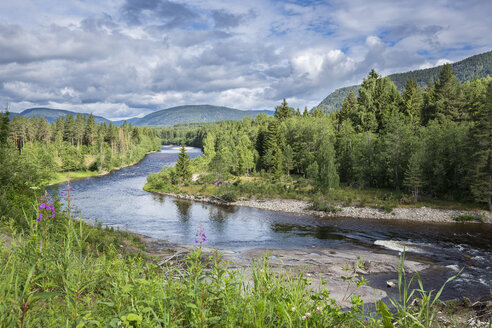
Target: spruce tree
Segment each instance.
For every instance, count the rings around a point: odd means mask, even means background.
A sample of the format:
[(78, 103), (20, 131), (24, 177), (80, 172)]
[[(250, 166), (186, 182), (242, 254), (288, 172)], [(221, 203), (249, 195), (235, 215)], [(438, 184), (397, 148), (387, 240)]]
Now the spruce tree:
[(180, 152), (178, 156), (177, 161), (175, 168), (176, 174), (181, 182), (189, 182), (192, 176), (192, 172), (191, 172), (189, 155), (187, 154), (184, 143), (181, 146)]
[(435, 96), (436, 116), (441, 120), (443, 120), (445, 116), (457, 121), (461, 116), (461, 107), (460, 103), (461, 99), (461, 91), (460, 84), (457, 80), (450, 64), (445, 64), (435, 84)]
[(94, 118), (93, 114), (90, 114), (88, 117), (84, 135), (85, 135), (87, 145), (94, 146), (97, 130), (97, 125)]
[(471, 191), (477, 201), (484, 202), (488, 204), (489, 211), (492, 211), (492, 82), (490, 82), (487, 89), (485, 105), (482, 111), (476, 115), (476, 124), (472, 131), (472, 145), (473, 149), (472, 162), (472, 176)]
[(263, 166), (269, 171), (276, 177), (279, 177), (282, 173), (282, 159), (283, 159), (281, 147), (282, 139), (279, 122), (276, 120), (274, 120), (269, 123), (267, 132), (265, 138), (264, 143), (264, 147)]
[(287, 103), (285, 98), (284, 98), (281, 105), (276, 107), (275, 110), (275, 115), (274, 113), (275, 118), (282, 120), (284, 120), (290, 117), (294, 116), (295, 111), (294, 110), (293, 108), (289, 107)]
[(411, 122), (420, 122), (422, 101), (422, 94), (418, 85), (415, 79), (410, 79), (407, 83), (402, 95), (402, 111), (409, 117)]

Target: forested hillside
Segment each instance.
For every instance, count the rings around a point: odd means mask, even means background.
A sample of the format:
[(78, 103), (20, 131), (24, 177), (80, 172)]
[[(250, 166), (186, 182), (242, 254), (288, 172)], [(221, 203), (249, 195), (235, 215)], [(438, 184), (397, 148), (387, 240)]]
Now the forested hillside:
[[(20, 113), (10, 113), (10, 119), (14, 116), (24, 116), (28, 118), (32, 118), (35, 117), (39, 118), (43, 117), (50, 123), (55, 123), (58, 117), (65, 117), (68, 115), (72, 115), (74, 116), (78, 114), (77, 112), (59, 109), (45, 108), (39, 107), (41, 108), (30, 108), (25, 110)], [(110, 120), (100, 116), (93, 116), (96, 123), (104, 123), (109, 124)], [(87, 118), (91, 114), (85, 113), (80, 113)]]
[[(247, 116), (256, 117), (257, 115), (269, 111), (246, 111), (225, 107), (206, 105), (196, 105), (192, 106), (188, 105), (186, 106), (180, 106), (161, 110), (147, 115), (142, 118), (135, 121), (134, 124), (141, 126), (172, 126), (177, 123), (208, 122), (212, 122), (224, 120), (240, 120)], [(273, 112), (268, 113), (273, 115)]]
[[(452, 64), (451, 65), (457, 79), (461, 82), (471, 81), (476, 78), (492, 76), (492, 51), (473, 56)], [(432, 81), (436, 81), (443, 66), (438, 66), (433, 68), (417, 70), (403, 73), (392, 74), (388, 76), (400, 92), (403, 91), (407, 83), (410, 79), (414, 79), (420, 87), (425, 87)], [(344, 100), (349, 94), (351, 90), (357, 95), (360, 85), (345, 87), (336, 90), (326, 97), (318, 106), (325, 111), (330, 112), (340, 108)]]
[[(415, 80), (410, 80), (401, 94), (389, 77), (382, 78), (372, 70), (364, 80), (357, 98), (353, 92), (345, 99), (341, 110), (327, 115), (318, 109), (311, 114), (300, 115), (284, 103), (276, 108), (275, 117), (260, 116), (238, 122), (223, 122), (200, 127), (194, 132), (205, 153), (201, 162), (195, 164), (195, 170), (211, 173), (205, 180), (212, 181), (247, 175), (268, 177), (273, 179), (269, 188), (273, 188), (277, 183), (292, 196), (310, 191), (329, 195), (341, 184), (364, 188), (371, 187), (407, 191), (410, 196), (396, 201), (411, 202), (423, 197), (453, 200), (475, 201), (492, 207), (492, 141), (491, 137), (492, 111), (492, 78), (482, 78), (461, 84), (453, 74), (451, 65), (445, 65), (435, 81), (422, 89)], [(179, 180), (171, 167), (156, 175), (149, 176), (147, 189), (171, 190), (173, 183), (179, 185)], [(249, 184), (237, 182), (237, 192), (241, 191), (239, 186)], [(190, 133), (189, 140), (194, 140)]]

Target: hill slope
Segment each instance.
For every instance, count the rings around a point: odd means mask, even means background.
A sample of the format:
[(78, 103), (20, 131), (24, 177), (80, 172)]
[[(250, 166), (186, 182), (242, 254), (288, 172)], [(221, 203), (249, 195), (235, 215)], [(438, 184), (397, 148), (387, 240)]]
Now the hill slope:
[(246, 116), (256, 117), (258, 114), (263, 113), (273, 115), (274, 111), (244, 111), (226, 107), (207, 105), (186, 105), (160, 110), (147, 115), (142, 118), (135, 121), (133, 125), (146, 126), (171, 126), (178, 123), (211, 122), (225, 120), (241, 120)]
[[(462, 82), (469, 81), (477, 77), (481, 77), (492, 76), (492, 50), (485, 53), (473, 56), (452, 64), (453, 70), (458, 80)], [(434, 81), (438, 76), (443, 66), (441, 66), (425, 69), (417, 70), (401, 73), (392, 74), (388, 76), (395, 84), (397, 88), (401, 91), (405, 88), (407, 81), (414, 78), (421, 87), (426, 86), (430, 81)], [(337, 89), (325, 98), (318, 106), (323, 108), (324, 111), (330, 112), (340, 108), (344, 100), (352, 89), (357, 95), (360, 85), (354, 85)]]
[[(44, 108), (41, 107), (37, 108), (29, 108), (16, 115), (25, 116), (29, 118), (36, 117), (43, 117), (50, 123), (54, 123), (58, 117), (63, 117), (72, 114), (74, 117), (79, 113), (66, 110), (58, 109)], [(104, 122), (108, 124), (110, 121), (104, 117), (98, 116), (94, 116), (96, 123), (100, 123)], [(87, 113), (80, 113), (86, 116), (90, 115)]]

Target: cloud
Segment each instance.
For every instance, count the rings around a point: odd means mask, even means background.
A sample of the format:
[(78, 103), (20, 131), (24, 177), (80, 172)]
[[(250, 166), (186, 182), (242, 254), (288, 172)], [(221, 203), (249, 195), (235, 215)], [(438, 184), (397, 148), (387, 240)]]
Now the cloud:
[(102, 2), (91, 0), (60, 4), (52, 0), (40, 2), (0, 2), (0, 103), (10, 102), (13, 110), (20, 111), (30, 106), (50, 106), (88, 112), (113, 118), (129, 117), (176, 105), (208, 103), (244, 109), (271, 109), (285, 97), (293, 107), (315, 106), (334, 89), (357, 83), (373, 68), (383, 75), (437, 65), (445, 61), (453, 61), (492, 49), (492, 23), (487, 15), (492, 9), (492, 3), (480, 1), (441, 2), (404, 0), (397, 3), (387, 0), (310, 1), (306, 2), (253, 0), (246, 2), (218, 0), (129, 0)]
[(251, 8), (247, 14), (238, 14), (238, 15), (228, 12), (224, 10), (212, 10), (212, 17), (215, 23), (215, 27), (220, 29), (225, 28), (236, 27), (246, 20), (256, 17), (256, 13)]
[(158, 26), (165, 29), (178, 27), (186, 25), (190, 23), (190, 21), (195, 21), (201, 17), (198, 14), (182, 5), (174, 2), (162, 0), (126, 0), (126, 1), (121, 10), (123, 19), (127, 22), (133, 25), (140, 25), (144, 20), (154, 22)]

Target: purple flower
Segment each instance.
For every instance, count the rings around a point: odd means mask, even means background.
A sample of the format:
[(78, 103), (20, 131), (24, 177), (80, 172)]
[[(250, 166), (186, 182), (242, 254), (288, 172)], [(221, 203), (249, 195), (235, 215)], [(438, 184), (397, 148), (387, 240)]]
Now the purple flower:
[(44, 196), (40, 199), (40, 203), (38, 207), (38, 216), (36, 220), (39, 222), (45, 217), (51, 216), (51, 218), (55, 218), (55, 209), (54, 207), (52, 198), (50, 194), (46, 192)]
[(199, 227), (198, 225), (197, 231), (195, 235), (195, 244), (200, 244), (200, 245), (206, 241), (207, 240), (206, 237), (202, 223), (200, 221)]

